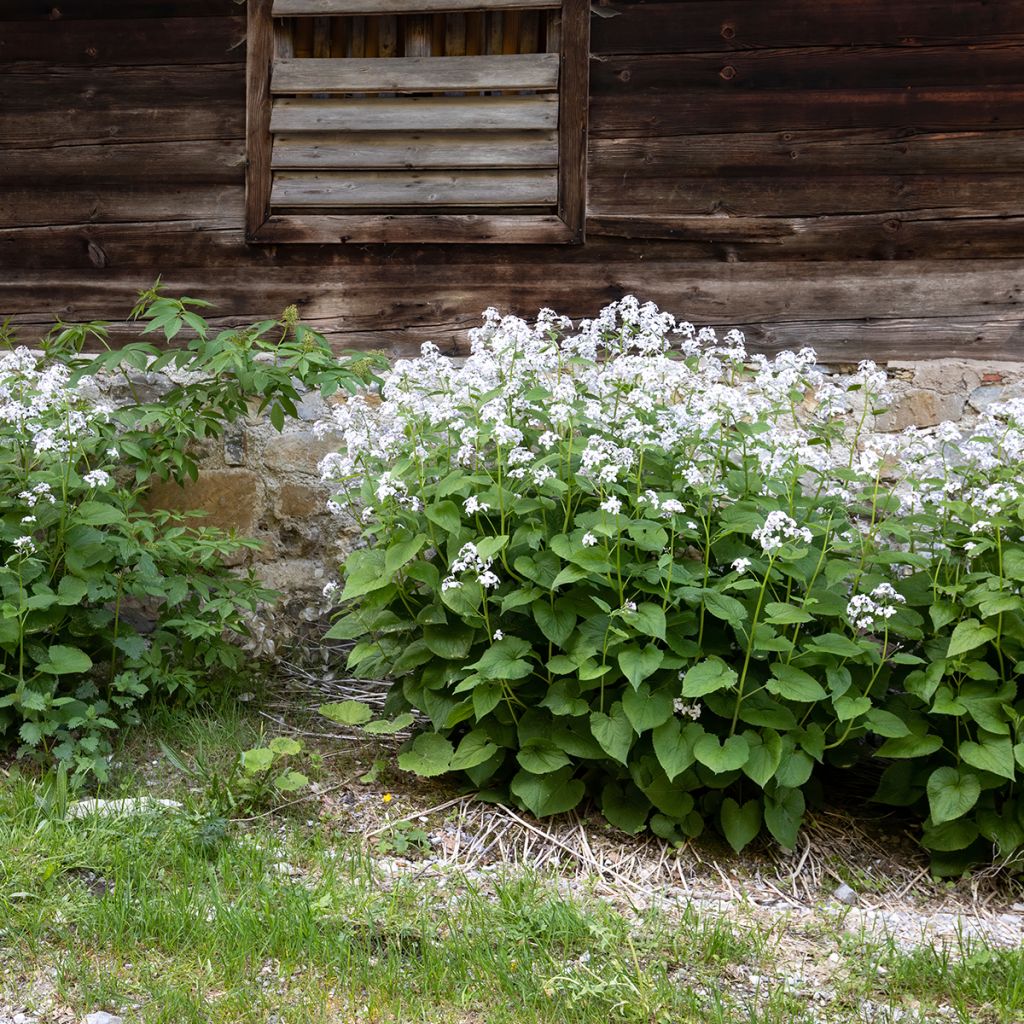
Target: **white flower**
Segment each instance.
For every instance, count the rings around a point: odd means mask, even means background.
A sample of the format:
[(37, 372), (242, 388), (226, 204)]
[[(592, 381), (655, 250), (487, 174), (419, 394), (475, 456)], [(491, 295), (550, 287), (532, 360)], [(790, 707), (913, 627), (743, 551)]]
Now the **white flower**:
[(504, 634), (502, 630), (499, 629), (494, 632), (492, 640), (499, 641), (504, 639)]
[(887, 582), (883, 582), (873, 589), (869, 595), (863, 594), (854, 595), (850, 600), (847, 607), (847, 616), (852, 625), (861, 630), (869, 630), (881, 621), (887, 620), (896, 614), (899, 606), (905, 604), (905, 598), (900, 594)]
[(459, 589), (462, 585), (460, 581), (456, 580), (454, 576), (448, 576), (442, 581), (441, 586), (442, 592), (455, 589)]
[(339, 583), (336, 581), (330, 581), (323, 586), (322, 596), (327, 599), (332, 599), (339, 588)]
[(637, 612), (637, 603), (631, 600), (626, 600), (622, 607), (622, 611), (628, 614)]
[(588, 531), (582, 536), (581, 542), (584, 547), (592, 547), (598, 544), (598, 538), (593, 533)]
[(695, 702), (690, 703), (681, 698), (675, 698), (673, 702), (673, 709), (675, 714), (689, 717), (695, 721), (701, 717), (702, 709), (701, 705)]
[(36, 547), (32, 538), (28, 536), (19, 536), (13, 541), (13, 545), (16, 550), (23, 555), (30, 555), (36, 552)]
[(747, 571), (751, 564), (751, 559), (744, 557), (739, 557), (731, 565), (732, 569), (736, 572), (741, 575)]
[(600, 504), (600, 508), (604, 511), (611, 514), (618, 514), (621, 510), (622, 505), (620, 499), (612, 494)]
[(117, 449), (113, 447), (109, 447), (111, 448), (106, 449), (106, 454), (108, 458), (115, 461), (119, 459), (120, 455)]
[(83, 479), (90, 487), (104, 487), (109, 483), (111, 478), (108, 473), (101, 469), (97, 469), (84, 474)]
[(500, 579), (496, 574), (489, 570), (485, 570), (477, 576), (477, 582), (485, 589), (497, 588), (500, 584)]
[(484, 502), (480, 502), (476, 496), (469, 496), (463, 503), (464, 510), (467, 515), (473, 515), (482, 512), (488, 511), (490, 506)]
[(754, 530), (752, 534), (753, 539), (758, 540), (765, 554), (772, 554), (778, 551), (789, 541), (802, 541), (809, 544), (812, 540), (812, 534), (808, 528), (799, 526), (796, 521), (780, 510), (774, 510), (767, 515), (764, 525)]

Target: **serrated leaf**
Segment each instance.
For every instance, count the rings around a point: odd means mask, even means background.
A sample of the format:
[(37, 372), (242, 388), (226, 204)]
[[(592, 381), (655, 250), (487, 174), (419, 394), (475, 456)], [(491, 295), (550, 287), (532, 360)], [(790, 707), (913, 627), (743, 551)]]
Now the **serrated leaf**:
[(660, 689), (653, 692), (645, 681), (636, 690), (626, 689), (622, 697), (622, 704), (626, 715), (637, 734), (651, 730), (661, 725), (673, 715), (673, 700), (666, 689)]
[(955, 768), (946, 766), (935, 770), (929, 777), (926, 788), (932, 822), (936, 825), (962, 817), (975, 805), (980, 795), (981, 789), (979, 778), (972, 772), (962, 772)]
[(321, 705), (318, 710), (321, 715), (339, 724), (354, 726), (360, 726), (370, 721), (373, 716), (370, 707), (361, 701), (347, 700), (342, 702)]
[(556, 771), (570, 763), (570, 758), (560, 747), (550, 740), (539, 738), (534, 738), (523, 744), (517, 754), (517, 759), (520, 765), (529, 772), (536, 774), (546, 774)]
[(710, 657), (689, 669), (683, 679), (682, 692), (683, 696), (689, 698), (701, 697), (735, 685), (738, 679), (737, 673), (718, 657)]
[(720, 744), (716, 736), (706, 733), (694, 744), (694, 755), (701, 764), (718, 774), (722, 774), (742, 768), (749, 756), (749, 744), (743, 736), (736, 735), (728, 737)]
[(635, 691), (641, 682), (657, 671), (664, 659), (664, 652), (660, 650), (653, 644), (649, 644), (642, 648), (634, 643), (620, 649), (617, 658), (619, 666)]
[(954, 658), (994, 639), (997, 634), (995, 630), (974, 619), (968, 619), (958, 623), (954, 630), (946, 654), (946, 658)]
[(755, 799), (749, 800), (741, 806), (733, 798), (725, 798), (720, 809), (720, 820), (724, 836), (736, 853), (740, 853), (759, 833), (763, 820), (761, 802)]
[(608, 714), (592, 712), (590, 718), (591, 731), (595, 739), (608, 756), (626, 765), (629, 750), (633, 740), (633, 728), (626, 715), (620, 702), (616, 702), (611, 707)]
[(450, 741), (436, 733), (423, 733), (415, 738), (410, 748), (399, 754), (398, 763), (402, 769), (424, 777), (431, 777), (443, 774), (450, 770), (454, 749)]
[(568, 766), (554, 773), (546, 775), (536, 775), (524, 770), (519, 771), (510, 784), (510, 790), (535, 816), (540, 817), (566, 812), (577, 806), (584, 795), (585, 789), (584, 783), (580, 780), (572, 778), (573, 767)]

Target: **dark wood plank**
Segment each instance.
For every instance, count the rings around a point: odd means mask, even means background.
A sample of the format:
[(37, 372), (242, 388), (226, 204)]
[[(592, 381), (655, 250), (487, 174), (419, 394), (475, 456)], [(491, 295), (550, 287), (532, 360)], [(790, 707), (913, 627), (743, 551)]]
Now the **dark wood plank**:
[(758, 178), (649, 178), (642, 175), (590, 176), (588, 211), (590, 216), (623, 215), (713, 214), (803, 216), (826, 214), (884, 212), (945, 208), (966, 213), (1016, 213), (1024, 211), (1024, 195), (1019, 174), (919, 175), (784, 176), (774, 175)]
[(633, 95), (593, 95), (590, 107), (590, 137), (646, 137), (710, 133), (720, 134), (725, 125), (735, 132), (757, 132), (831, 128), (912, 128), (926, 131), (1002, 129), (1024, 129), (1024, 86), (997, 86), (985, 88), (921, 88), (877, 90), (792, 90), (730, 95), (716, 89), (690, 89), (647, 97), (641, 104)]
[(868, 174), (1013, 173), (1024, 167), (1024, 130), (1008, 130), (932, 132), (887, 128), (728, 133), (660, 138), (602, 138), (591, 140), (589, 148), (590, 174), (606, 177), (625, 175), (674, 179), (701, 177), (813, 174), (836, 175)]
[(753, 48), (832, 45), (843, 46), (915, 46), (999, 41), (1024, 42), (1024, 0), (826, 0), (698, 0), (694, 2), (616, 3), (598, 6), (592, 27), (594, 54), (698, 52), (703, 51), (747, 51)]
[(4, 149), (46, 146), (75, 146), (100, 142), (109, 143), (183, 141), (244, 137), (245, 73), (239, 64), (214, 65), (123, 68), (115, 75), (98, 74), (95, 69), (53, 67), (31, 73), (0, 75), (0, 138)]
[(572, 235), (563, 221), (557, 216), (531, 215), (472, 214), (419, 216), (415, 215), (369, 215), (347, 214), (327, 216), (306, 215), (299, 218), (282, 215), (272, 216), (260, 233), (261, 241), (285, 243), (299, 242), (328, 244), (336, 249), (337, 244), (363, 243), (399, 244), (432, 243), (442, 237), (448, 241), (465, 244), (538, 245), (562, 244), (572, 240)]
[(244, 174), (245, 152), (242, 140), (167, 142), (88, 145), (14, 149), (4, 153), (0, 168), (0, 190), (21, 185), (55, 189), (59, 192), (80, 189), (88, 191), (103, 187), (118, 186), (141, 188), (187, 184), (236, 184), (241, 190)]
[(421, 57), (353, 59), (349, 58), (278, 60), (273, 69), (272, 90), (275, 94), (311, 95), (320, 93), (437, 92), (449, 91), (532, 90), (551, 91), (557, 87), (559, 58), (557, 54), (518, 54), (468, 57)]
[[(593, 315), (601, 304), (631, 291), (697, 323), (745, 328), (755, 349), (770, 351), (812, 343), (824, 360), (855, 362), (862, 358), (889, 359), (958, 356), (983, 359), (1019, 359), (1024, 353), (1024, 261), (909, 261), (886, 263), (769, 263), (714, 266), (675, 260), (531, 265), (486, 265), (477, 257), (473, 263), (426, 268), (411, 294), (407, 267), (368, 263), (357, 281), (331, 282), (300, 269), (268, 268), (260, 274), (260, 289), (254, 294), (251, 270), (223, 270), (213, 280), (207, 272), (169, 270), (165, 278), (169, 293), (200, 295), (218, 303), (209, 314), (224, 323), (232, 317), (251, 322), (297, 301), (302, 317), (325, 331), (338, 343), (413, 352), (420, 341), (435, 337), (465, 343), (464, 330), (480, 322), (477, 311), (491, 304), (529, 316), (544, 304), (573, 316)], [(14, 314), (15, 323), (41, 327), (56, 314), (67, 320), (113, 318), (131, 306), (136, 289), (150, 283), (147, 276), (111, 278), (100, 269), (88, 274), (62, 274), (57, 289), (53, 274), (18, 271), (0, 276), (0, 310)], [(562, 248), (563, 255), (584, 251)], [(551, 280), (561, 281), (555, 294)]]
[(844, 259), (874, 260), (1008, 258), (1019, 257), (1024, 249), (1024, 214), (981, 216), (971, 212), (942, 210), (807, 217), (677, 216), (651, 214), (633, 216), (623, 213), (597, 214), (588, 218), (588, 236), (625, 240), (672, 239), (679, 243), (679, 259), (700, 258), (729, 261), (786, 260), (828, 260), (841, 252)]
[(273, 9), (274, 16), (323, 15), (328, 14), (346, 16), (362, 14), (369, 15), (383, 15), (471, 10), (496, 10), (512, 8), (548, 8), (560, 6), (561, 0), (274, 0)]
[(0, 34), (0, 62), (42, 62), (48, 64), (100, 66), (183, 64), (204, 64), (245, 61), (245, 17), (151, 18), (6, 22)]
[(272, 179), (271, 161), (272, 149), (271, 124), (272, 101), (271, 94), (271, 74), (277, 45), (273, 21), (270, 16), (271, 0), (249, 0), (246, 72), (246, 114), (245, 187), (246, 233), (251, 236), (269, 217)]
[(0, 21), (32, 21), (63, 22), (77, 20), (157, 18), (225, 17), (236, 16), (238, 12), (237, 0), (5, 0), (0, 7)]
[(569, 228), (576, 243), (584, 242), (585, 233), (588, 123), (587, 119), (589, 88), (588, 83), (590, 6), (588, 0), (566, 0), (561, 10), (560, 23), (560, 40), (561, 50), (559, 138), (558, 214)]
[(875, 89), (948, 86), (959, 88), (1018, 85), (1024, 82), (1024, 40), (1019, 44), (977, 44), (948, 47), (885, 48), (812, 46), (796, 49), (763, 49), (725, 54), (701, 53), (607, 56), (593, 62), (591, 77), (592, 94), (634, 95), (641, 104), (648, 95), (673, 94), (688, 88), (713, 89), (735, 95), (738, 103), (753, 90), (845, 90), (868, 91)]

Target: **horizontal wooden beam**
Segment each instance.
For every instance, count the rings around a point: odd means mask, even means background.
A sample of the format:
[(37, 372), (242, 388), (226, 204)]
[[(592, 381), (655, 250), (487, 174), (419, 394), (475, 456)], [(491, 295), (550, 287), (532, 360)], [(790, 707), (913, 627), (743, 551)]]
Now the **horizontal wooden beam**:
[(483, 132), (463, 133), (428, 133), (357, 132), (274, 137), (272, 165), (275, 170), (296, 169), (306, 170), (416, 168), (517, 167), (555, 167), (558, 161), (557, 140), (553, 132), (505, 133)]
[(556, 9), (561, 7), (561, 0), (274, 0), (272, 12), (274, 17), (311, 16), (390, 15), (410, 13), (415, 14), (514, 9)]
[(402, 93), (460, 91), (551, 91), (558, 87), (559, 54), (529, 54), (441, 57), (359, 58), (319, 58), (280, 59), (274, 64), (271, 88), (274, 94), (311, 95), (321, 93)]
[(272, 133), (335, 131), (407, 131), (430, 130), (459, 131), (486, 130), (554, 130), (557, 125), (558, 98), (554, 94), (517, 97), (432, 97), (378, 98), (362, 100), (279, 99), (275, 101), (270, 125)]
[(505, 207), (553, 205), (557, 200), (557, 176), (554, 170), (470, 171), (452, 174), (407, 172), (279, 173), (275, 174), (271, 194), (271, 208), (308, 208), (426, 206), (500, 206)]
[(300, 242), (316, 244), (361, 243), (434, 243), (442, 236), (447, 242), (505, 244), (560, 244), (570, 241), (571, 232), (561, 219), (553, 215), (460, 214), (456, 215), (374, 214), (349, 214), (345, 215), (306, 215), (299, 217), (273, 214), (251, 240), (260, 243), (291, 243)]

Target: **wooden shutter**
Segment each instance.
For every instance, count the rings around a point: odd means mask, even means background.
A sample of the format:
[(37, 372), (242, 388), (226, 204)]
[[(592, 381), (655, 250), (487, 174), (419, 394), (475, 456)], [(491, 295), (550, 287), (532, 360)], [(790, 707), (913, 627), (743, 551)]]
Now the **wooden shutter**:
[(569, 243), (582, 241), (584, 224), (589, 13), (588, 0), (249, 0), (247, 107), (247, 232), (252, 242), (419, 242)]

